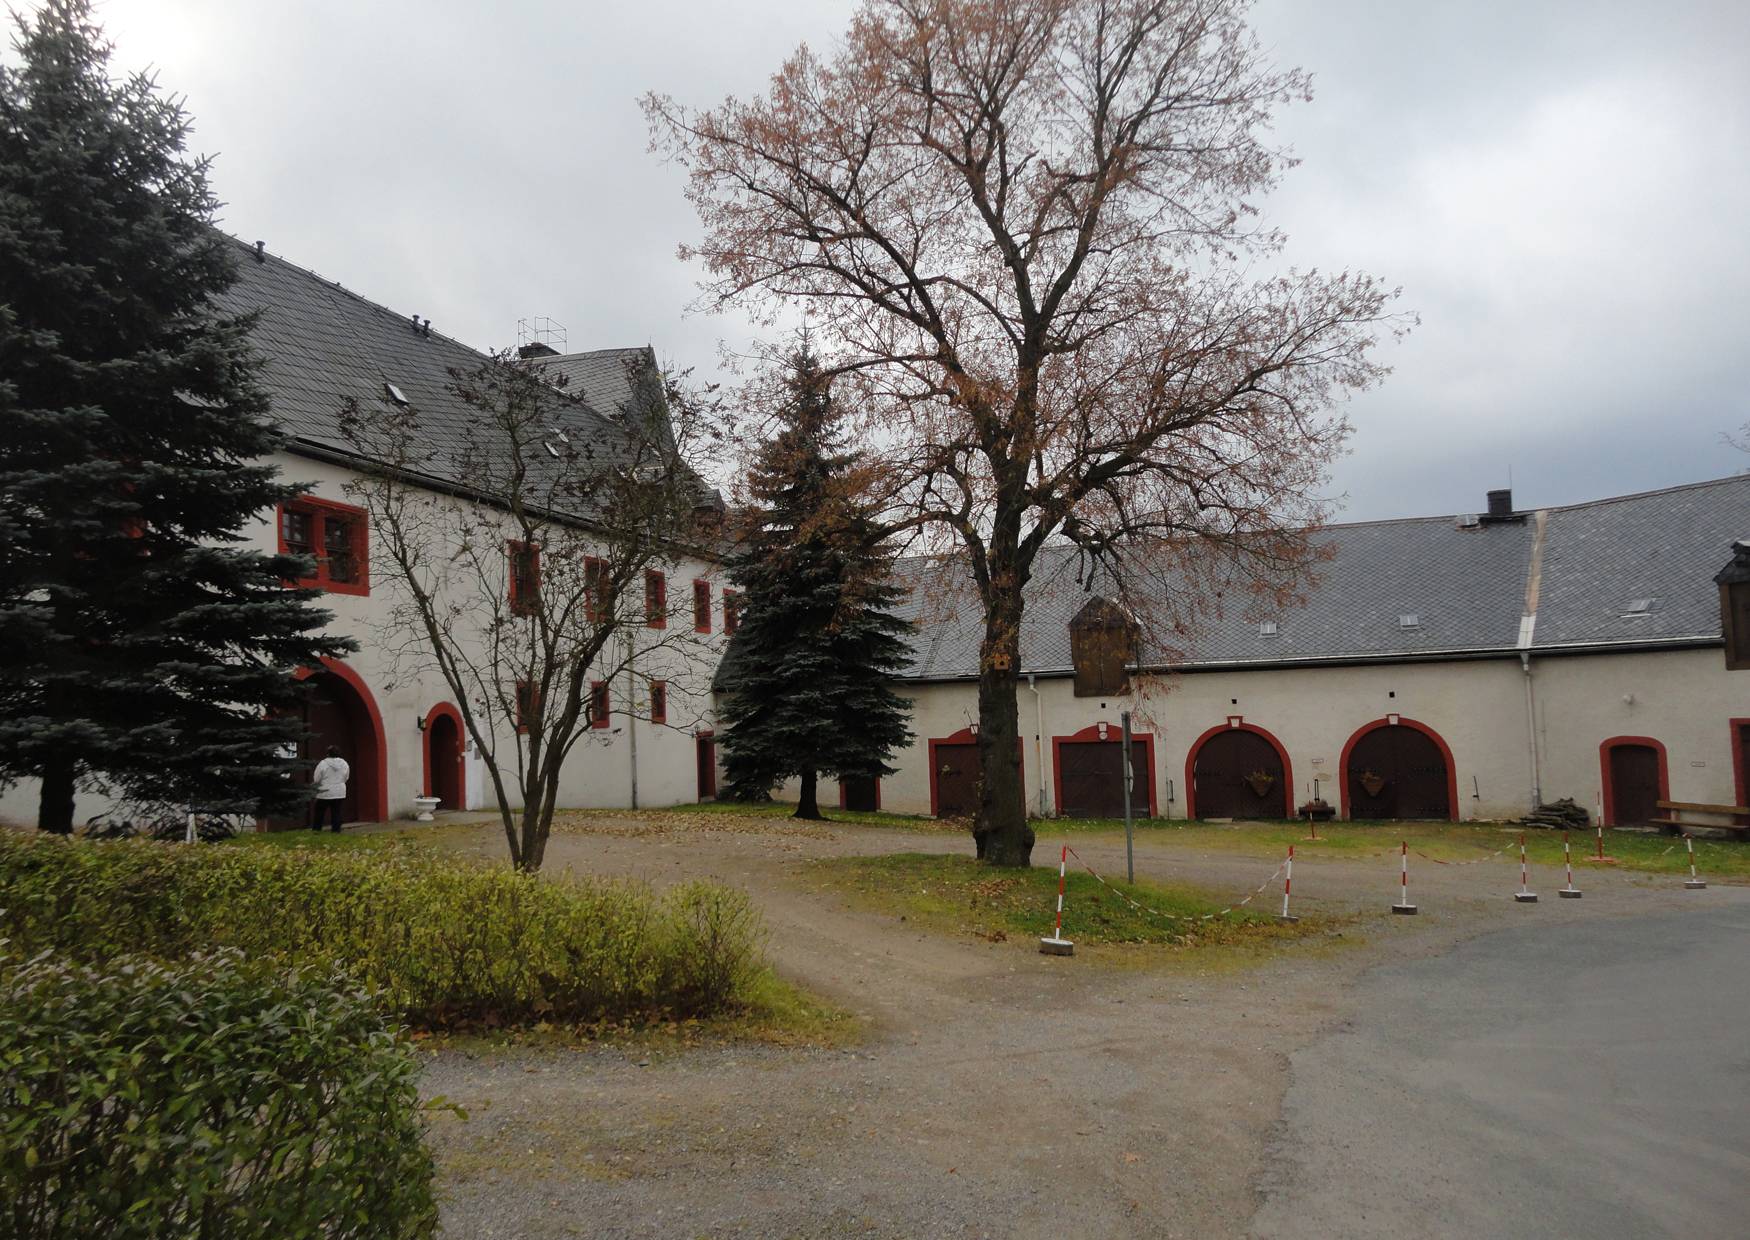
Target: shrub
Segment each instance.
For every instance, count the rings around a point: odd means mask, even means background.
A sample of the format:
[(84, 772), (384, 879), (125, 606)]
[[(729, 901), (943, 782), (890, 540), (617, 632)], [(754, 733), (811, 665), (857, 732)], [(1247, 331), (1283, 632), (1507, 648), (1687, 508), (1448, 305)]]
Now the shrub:
[(229, 1240), (277, 1237), (425, 1237), (434, 1233), (433, 1162), (423, 1143), (414, 1059), (356, 981), (306, 972), (279, 972), (229, 951), (167, 965), (129, 957), (99, 968), (39, 957), (27, 964), (1, 962), (0, 1000), (0, 1220), (13, 1236), (40, 1238), (224, 1237)]
[(139, 841), (95, 842), (0, 834), (0, 932), (24, 952), (50, 950), (73, 959), (98, 962), (125, 950), (168, 959), (224, 945), (288, 964), (343, 964), (393, 1012), (424, 1026), (714, 1014), (740, 1005), (757, 966), (760, 946), (758, 917), (743, 894), (709, 884), (688, 884), (659, 897), (643, 883), (549, 879), (438, 857), (410, 848), (356, 852), (163, 846)]

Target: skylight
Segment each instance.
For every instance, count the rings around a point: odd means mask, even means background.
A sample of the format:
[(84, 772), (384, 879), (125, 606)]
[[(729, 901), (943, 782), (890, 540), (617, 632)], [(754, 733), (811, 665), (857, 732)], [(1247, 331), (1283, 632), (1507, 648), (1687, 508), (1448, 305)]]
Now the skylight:
[(1630, 600), (1621, 612), (1623, 618), (1630, 618), (1643, 617), (1649, 614), (1658, 601), (1657, 597), (1645, 597)]
[(1422, 627), (1422, 622), (1419, 613), (1401, 613), (1398, 617), (1398, 626), (1403, 629), (1410, 629)]
[(1276, 636), (1278, 633), (1278, 623), (1274, 620), (1264, 620), (1259, 623), (1259, 632), (1261, 636)]
[(398, 387), (392, 383), (385, 381), (384, 386), (385, 390), (390, 399), (399, 405), (404, 406), (409, 404), (408, 399)]

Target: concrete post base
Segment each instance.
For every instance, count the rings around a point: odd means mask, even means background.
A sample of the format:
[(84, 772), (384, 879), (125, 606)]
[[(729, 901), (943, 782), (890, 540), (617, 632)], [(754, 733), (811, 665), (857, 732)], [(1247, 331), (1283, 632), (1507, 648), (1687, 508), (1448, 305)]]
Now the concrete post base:
[(1040, 941), (1040, 953), (1055, 956), (1072, 956), (1074, 949), (1073, 942), (1052, 937), (1043, 937)]
[(1569, 887), (1558, 890), (1558, 895), (1562, 898), (1576, 899), (1582, 897), (1583, 891)]
[(1538, 902), (1538, 897), (1535, 893), (1527, 891), (1523, 891), (1514, 893), (1514, 901), (1522, 903), (1533, 903)]
[(1705, 880), (1693, 879), (1684, 881), (1684, 889), (1695, 890), (1705, 889), (1708, 886)]
[(1393, 914), (1406, 915), (1415, 915), (1419, 912), (1416, 905), (1408, 903), (1396, 903), (1391, 906), (1391, 911)]

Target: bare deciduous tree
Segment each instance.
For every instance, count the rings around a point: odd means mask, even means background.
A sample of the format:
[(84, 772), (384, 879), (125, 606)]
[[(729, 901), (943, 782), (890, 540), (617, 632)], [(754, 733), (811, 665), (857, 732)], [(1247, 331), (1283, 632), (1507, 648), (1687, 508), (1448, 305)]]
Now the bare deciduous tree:
[(1292, 595), (1324, 509), (1316, 497), (1348, 429), (1333, 402), (1384, 373), (1369, 356), (1391, 296), (1366, 275), (1264, 274), (1283, 238), (1257, 223), (1254, 201), (1273, 185), (1286, 159), (1263, 138), (1273, 108), (1307, 94), (1306, 77), (1268, 67), (1245, 23), (1245, 0), (867, 0), (832, 58), (801, 49), (778, 72), (767, 95), (694, 112), (659, 94), (644, 99), (656, 148), (685, 164), (704, 239), (682, 253), (703, 260), (705, 304), (743, 306), (768, 322), (799, 303), (829, 372), (864, 421), (861, 446), (883, 462), (882, 491), (896, 530), (949, 531), (974, 581), (984, 620), (979, 677), (980, 854), (996, 864), (1026, 864), (1032, 844), (1016, 755), (1016, 683), (1023, 594), (1042, 546), (1072, 540), (1121, 583), (1145, 626), (1162, 584), (1196, 563), (1222, 562), (1221, 577)]
[[(514, 866), (531, 871), (541, 867), (567, 757), (592, 731), (591, 684), (663, 685), (671, 727), (698, 716), (709, 690), (692, 623), (667, 624), (672, 604), (646, 587), (646, 573), (665, 572), (694, 542), (710, 497), (684, 458), (702, 424), (701, 406), (675, 382), (653, 374), (634, 374), (631, 386), (644, 406), (617, 420), (601, 417), (560, 392), (526, 361), (495, 356), (470, 372), (453, 372), (450, 388), (477, 415), (461, 425), (423, 425), (418, 408), (388, 402), (368, 411), (349, 405), (342, 422), (363, 463), (348, 492), (367, 508), (381, 558), (389, 565), (392, 607), (381, 638), (405, 670), (435, 669), (448, 685), (488, 775)], [(622, 690), (614, 708), (633, 706)]]

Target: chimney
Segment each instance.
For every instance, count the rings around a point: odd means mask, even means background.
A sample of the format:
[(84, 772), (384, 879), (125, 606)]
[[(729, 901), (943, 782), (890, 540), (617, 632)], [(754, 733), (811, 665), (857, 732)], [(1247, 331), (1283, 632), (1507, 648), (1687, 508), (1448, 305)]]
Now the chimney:
[(1487, 494), (1488, 516), (1495, 518), (1509, 517), (1513, 515), (1512, 489), (1490, 490)]
[(544, 343), (536, 341), (521, 345), (517, 351), (518, 359), (527, 360), (558, 355), (558, 351)]
[(254, 245), (254, 257), (256, 262), (261, 263), (265, 263), (265, 241), (257, 240)]

